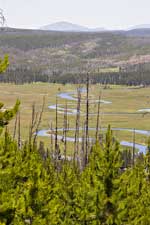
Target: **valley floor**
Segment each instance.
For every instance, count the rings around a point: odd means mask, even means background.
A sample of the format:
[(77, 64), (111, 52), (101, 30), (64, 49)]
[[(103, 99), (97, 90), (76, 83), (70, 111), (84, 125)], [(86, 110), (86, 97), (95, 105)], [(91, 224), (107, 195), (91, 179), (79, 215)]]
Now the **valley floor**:
[[(100, 118), (101, 122), (101, 127), (107, 127), (109, 123), (112, 128), (126, 128), (150, 131), (150, 114), (148, 113), (150, 106), (150, 87), (142, 88), (137, 87), (117, 86), (108, 86), (106, 89), (98, 84), (96, 85), (90, 85), (90, 100), (91, 98), (89, 121), (89, 127), (96, 127), (96, 119), (97, 107), (98, 105), (96, 101), (99, 97), (100, 90), (102, 95), (101, 99), (108, 102), (111, 104), (105, 104), (102, 101), (101, 108), (101, 114)], [(48, 108), (48, 106), (55, 106), (56, 102), (56, 96), (61, 93), (65, 93), (72, 92), (72, 97), (75, 98), (78, 96), (73, 92), (77, 90), (78, 85), (65, 84), (67, 85), (55, 84), (36, 83), (32, 84), (17, 85), (9, 84), (0, 84), (0, 102), (6, 102), (4, 107), (8, 108), (14, 105), (16, 99), (20, 98), (21, 104), (21, 135), (22, 139), (27, 139), (29, 132), (29, 127), (31, 119), (32, 105), (35, 103), (38, 112), (40, 111), (42, 104), (44, 96), (45, 98), (45, 104), (44, 111), (41, 124), (39, 129), (49, 129), (52, 123), (55, 128), (55, 107)], [(63, 109), (67, 103), (70, 112), (76, 110), (77, 102), (73, 100), (67, 100), (58, 96), (58, 103), (62, 109), (61, 113), (58, 114), (58, 128), (62, 128), (64, 120), (64, 116)], [(120, 141), (124, 140), (131, 142), (133, 141), (133, 134), (128, 131), (121, 131), (115, 130), (113, 132), (115, 137)], [(135, 134), (135, 143), (146, 144), (147, 142), (147, 135), (143, 134)], [(76, 115), (68, 113), (69, 127), (74, 129), (75, 123)], [(85, 104), (81, 104), (81, 127), (85, 119)], [(49, 137), (39, 137), (39, 140), (43, 140), (48, 146), (50, 142)], [(15, 121), (13, 120), (8, 127), (13, 134), (14, 125)], [(95, 136), (95, 131), (89, 131), (91, 136)], [(69, 134), (70, 136), (74, 136), (74, 131), (70, 131)], [(85, 97), (85, 93), (82, 93), (83, 103)], [(140, 110), (144, 108), (144, 111)], [(68, 145), (72, 145), (70, 142)]]

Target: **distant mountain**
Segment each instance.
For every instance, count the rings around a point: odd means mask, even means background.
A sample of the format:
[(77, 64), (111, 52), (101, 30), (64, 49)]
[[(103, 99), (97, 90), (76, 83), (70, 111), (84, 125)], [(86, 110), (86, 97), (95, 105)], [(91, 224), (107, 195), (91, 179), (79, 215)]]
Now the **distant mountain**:
[(88, 28), (88, 27), (75, 24), (67, 22), (59, 22), (55, 23), (41, 27), (41, 30), (57, 31), (72, 32), (96, 32), (105, 31), (105, 29), (103, 28)]
[(139, 28), (137, 29), (132, 29), (124, 32), (124, 34), (131, 36), (137, 36), (146, 37), (150, 37), (150, 28)]
[(142, 29), (150, 29), (150, 24), (140, 24), (142, 25), (138, 25), (130, 27), (127, 29), (129, 30)]
[(99, 32), (106, 31), (108, 30), (102, 27), (97, 27), (99, 28), (89, 28), (89, 31), (94, 32)]

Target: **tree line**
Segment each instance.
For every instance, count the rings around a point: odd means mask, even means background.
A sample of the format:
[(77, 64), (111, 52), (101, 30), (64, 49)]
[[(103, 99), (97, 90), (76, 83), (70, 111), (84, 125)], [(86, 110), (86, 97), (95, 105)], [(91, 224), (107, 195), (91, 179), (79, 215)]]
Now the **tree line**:
[[(49, 72), (48, 73), (39, 68), (32, 68), (25, 66), (19, 67), (15, 67), (15, 68), (10, 66), (4, 74), (4, 75), (0, 76), (0, 82), (2, 82), (20, 84), (38, 82), (63, 83), (61, 84), (72, 83), (84, 83), (86, 74), (85, 72), (73, 73), (65, 72), (67, 73), (53, 71)], [(92, 83), (113, 84), (134, 86), (138, 85), (142, 85), (145, 86), (150, 85), (150, 68), (141, 67), (137, 66), (134, 70), (131, 68), (122, 70), (121, 68), (119, 72), (107, 72), (103, 73), (97, 72), (90, 72), (90, 79)]]

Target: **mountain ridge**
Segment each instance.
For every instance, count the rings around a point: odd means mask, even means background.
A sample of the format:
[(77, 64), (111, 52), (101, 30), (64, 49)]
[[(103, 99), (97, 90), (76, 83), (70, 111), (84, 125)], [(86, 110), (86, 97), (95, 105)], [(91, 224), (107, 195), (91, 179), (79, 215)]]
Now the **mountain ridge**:
[(128, 30), (134, 30), (137, 29), (135, 30), (140, 29), (150, 29), (150, 24), (141, 24), (133, 26), (132, 26), (127, 29)]
[(44, 30), (58, 31), (62, 31), (66, 32), (64, 31), (77, 32), (93, 32), (106, 31), (106, 29), (104, 28), (98, 28), (100, 27), (95, 28), (91, 28), (84, 26), (83, 26), (76, 24), (64, 21), (60, 21), (60, 22), (53, 23), (48, 25), (43, 26), (39, 29)]

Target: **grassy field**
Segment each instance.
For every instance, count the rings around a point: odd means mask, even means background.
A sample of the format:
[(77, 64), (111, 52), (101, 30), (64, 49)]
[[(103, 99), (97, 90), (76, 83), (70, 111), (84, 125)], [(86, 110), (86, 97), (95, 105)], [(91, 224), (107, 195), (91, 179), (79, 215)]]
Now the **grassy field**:
[(119, 67), (108, 67), (106, 68), (98, 68), (98, 72), (101, 73), (118, 73), (119, 71)]
[[(107, 127), (109, 123), (113, 128), (133, 128), (137, 129), (150, 130), (150, 114), (139, 113), (138, 110), (144, 108), (150, 108), (150, 88), (135, 88), (123, 86), (111, 86), (107, 89), (102, 88), (99, 84), (90, 86), (90, 98), (97, 100), (101, 88), (102, 95), (102, 99), (107, 101), (111, 101), (113, 104), (101, 104), (101, 127)], [(48, 108), (49, 105), (54, 105), (56, 101), (56, 95), (61, 92), (67, 92), (76, 90), (77, 86), (69, 84), (65, 85), (57, 84), (51, 84), (38, 83), (34, 84), (17, 85), (9, 84), (0, 84), (0, 102), (4, 102), (6, 108), (12, 107), (14, 104), (17, 98), (21, 100), (21, 135), (23, 140), (28, 138), (29, 131), (29, 127), (31, 119), (32, 106), (34, 102), (38, 111), (40, 111), (42, 105), (44, 95), (45, 97), (45, 106), (41, 126), (40, 124), (40, 129), (49, 129), (51, 122), (55, 127), (55, 110), (49, 109)], [(132, 141), (134, 135), (130, 132), (124, 131), (114, 131), (114, 135), (118, 138), (118, 140)], [(147, 142), (147, 136), (143, 135), (136, 134), (136, 142), (143, 144)], [(72, 115), (68, 115), (69, 121), (69, 128), (75, 128), (75, 116)], [(96, 127), (96, 116), (93, 115), (89, 117), (89, 127)], [(90, 113), (97, 113), (97, 104), (90, 104)], [(68, 101), (67, 103), (69, 108), (76, 108), (77, 101)], [(58, 123), (60, 129), (63, 124), (63, 114), (59, 114)], [(38, 140), (44, 140), (47, 146), (50, 142), (50, 138), (46, 137), (39, 137)], [(9, 128), (10, 132), (13, 133), (14, 125), (14, 120), (10, 123)], [(58, 98), (58, 104), (66, 104), (66, 100), (64, 99)], [(81, 126), (85, 120), (85, 116), (81, 116)], [(83, 104), (81, 110), (83, 112), (85, 112), (85, 104)], [(94, 136), (95, 132), (90, 130), (90, 135)], [(69, 135), (73, 136), (75, 132), (70, 131)], [(67, 144), (70, 146), (73, 144), (69, 143)], [(82, 94), (83, 99), (85, 94)]]

